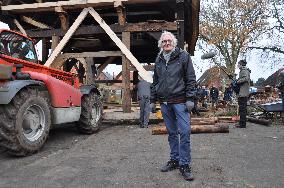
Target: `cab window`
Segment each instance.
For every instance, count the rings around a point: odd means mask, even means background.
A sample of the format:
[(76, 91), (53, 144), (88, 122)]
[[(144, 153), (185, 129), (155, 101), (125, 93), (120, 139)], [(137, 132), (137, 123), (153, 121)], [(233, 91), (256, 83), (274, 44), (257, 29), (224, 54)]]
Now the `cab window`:
[(17, 58), (31, 62), (37, 63), (37, 58), (33, 43), (32, 42), (32, 41), (22, 36), (18, 35), (14, 33), (8, 32), (2, 32), (0, 36), (0, 42), (2, 45), (1, 49), (3, 49), (2, 52), (3, 53), (12, 57)]

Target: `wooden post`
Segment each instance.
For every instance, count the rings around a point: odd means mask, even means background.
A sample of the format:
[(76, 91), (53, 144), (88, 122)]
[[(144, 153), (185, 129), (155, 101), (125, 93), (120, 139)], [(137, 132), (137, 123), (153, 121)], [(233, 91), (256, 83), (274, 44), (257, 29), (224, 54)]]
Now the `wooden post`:
[[(122, 58), (122, 78), (123, 94), (123, 98), (122, 105), (124, 114), (125, 113), (130, 113), (131, 111), (131, 104), (130, 85), (130, 63), (128, 59), (127, 59), (125, 55), (123, 55)], [(130, 48), (130, 32), (122, 32), (122, 41), (129, 50)]]
[(88, 58), (90, 57), (86, 58), (85, 57), (86, 63), (86, 71), (85, 69), (86, 73), (86, 84), (88, 84), (89, 85), (94, 83), (94, 79), (95, 75), (93, 74), (92, 67), (94, 64), (94, 58)]
[(60, 40), (58, 36), (52, 36), (52, 41), (51, 48), (52, 52), (53, 52), (59, 43), (59, 39)]
[(178, 47), (182, 48), (180, 49), (184, 49), (184, 47), (185, 43), (184, 45), (185, 38), (184, 29), (184, 0), (176, 0), (177, 10), (177, 20), (178, 26), (177, 24), (178, 30), (177, 35), (178, 43)]
[(68, 16), (67, 12), (64, 11), (62, 7), (57, 7), (56, 6), (55, 11), (58, 12), (61, 23), (61, 29), (66, 33), (69, 28), (69, 23)]
[(46, 38), (43, 38), (42, 41), (42, 64), (44, 64), (48, 58), (48, 51), (47, 42)]
[(138, 71), (133, 71), (133, 87), (134, 85), (133, 90), (132, 101), (135, 102), (137, 102), (137, 97), (138, 99), (137, 94), (137, 85), (139, 81), (138, 76)]
[(122, 4), (122, 2), (115, 2), (115, 6), (117, 11), (118, 17), (118, 21), (119, 25), (125, 25), (126, 23), (126, 14), (125, 9)]

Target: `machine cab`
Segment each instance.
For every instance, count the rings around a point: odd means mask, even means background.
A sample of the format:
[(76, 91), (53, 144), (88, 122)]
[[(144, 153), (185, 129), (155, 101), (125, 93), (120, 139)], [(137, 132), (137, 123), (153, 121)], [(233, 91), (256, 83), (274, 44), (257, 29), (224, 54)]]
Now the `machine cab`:
[(37, 55), (34, 46), (32, 39), (30, 39), (19, 34), (8, 30), (0, 30), (0, 54), (2, 54), (15, 58), (27, 61), (34, 63), (38, 63)]

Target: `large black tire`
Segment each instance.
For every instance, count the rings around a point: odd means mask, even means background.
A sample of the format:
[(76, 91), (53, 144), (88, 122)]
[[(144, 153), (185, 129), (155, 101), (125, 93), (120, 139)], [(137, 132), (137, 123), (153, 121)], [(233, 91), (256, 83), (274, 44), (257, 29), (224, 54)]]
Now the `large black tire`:
[(92, 134), (98, 131), (100, 127), (102, 119), (102, 113), (103, 115), (102, 108), (102, 104), (97, 94), (93, 93), (87, 94), (89, 95), (84, 95), (82, 99), (82, 103), (81, 107), (82, 107), (81, 111), (81, 115), (79, 120), (77, 123), (78, 130), (82, 133), (87, 134)]
[(35, 88), (24, 88), (17, 94), (9, 104), (5, 105), (0, 105), (0, 145), (6, 148), (10, 154), (18, 156), (25, 156), (37, 152), (44, 144), (48, 136), (50, 128), (51, 122), (51, 117), (49, 103), (49, 99), (44, 92), (40, 92)]

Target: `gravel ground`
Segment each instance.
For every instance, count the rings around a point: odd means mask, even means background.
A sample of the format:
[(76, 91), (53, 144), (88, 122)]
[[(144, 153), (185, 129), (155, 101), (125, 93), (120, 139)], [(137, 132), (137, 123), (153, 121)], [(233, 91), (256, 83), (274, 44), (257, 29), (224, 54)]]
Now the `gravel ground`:
[[(192, 142), (192, 166), (195, 179), (192, 183), (184, 181), (178, 170), (165, 173), (159, 172), (159, 167), (168, 160), (168, 150), (167, 135), (151, 135), (151, 129), (141, 129), (136, 125), (122, 125), (116, 126), (104, 124), (100, 132), (93, 135), (80, 135), (72, 124), (62, 126), (51, 131), (50, 136), (44, 148), (38, 153), (28, 157), (21, 158), (8, 156), (4, 150), (0, 148), (0, 187), (19, 187), (23, 188), (38, 187), (75, 187), (168, 187), (243, 187), (284, 187), (284, 126), (266, 127), (254, 124), (248, 124), (248, 129), (236, 129), (231, 126), (229, 134), (195, 134), (191, 136)], [(106, 114), (109, 119), (112, 115)], [(136, 117), (135, 113), (130, 117)]]

